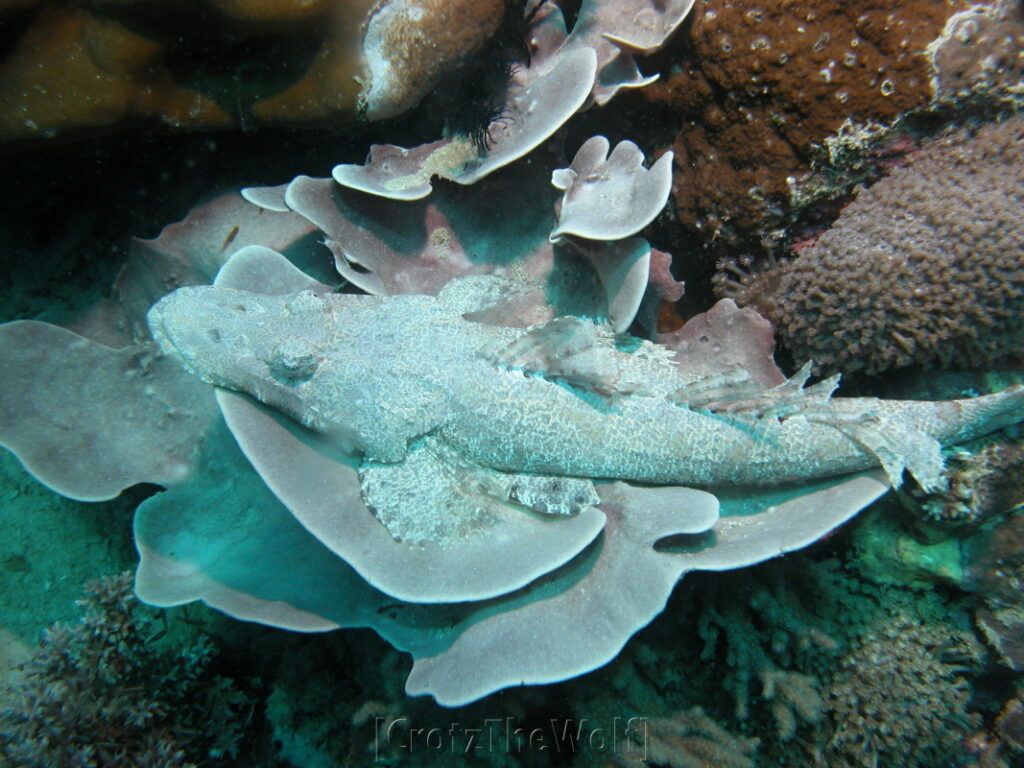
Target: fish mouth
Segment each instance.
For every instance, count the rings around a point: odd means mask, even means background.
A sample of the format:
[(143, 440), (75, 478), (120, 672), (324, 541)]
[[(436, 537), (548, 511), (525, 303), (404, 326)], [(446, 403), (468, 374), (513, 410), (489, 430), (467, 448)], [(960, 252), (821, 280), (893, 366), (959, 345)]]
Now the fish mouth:
[(178, 314), (179, 292), (186, 289), (178, 289), (157, 301), (148, 311), (146, 318), (150, 333), (157, 346), (163, 354), (176, 360), (180, 363), (184, 363), (174, 330), (174, 323), (167, 321)]
[(147, 321), (152, 338), (162, 353), (177, 362), (192, 374), (205, 378), (200, 361), (209, 358), (221, 341), (221, 332), (218, 326), (216, 309), (210, 303), (215, 297), (207, 295), (213, 291), (213, 286), (190, 286), (180, 288), (165, 296), (152, 306), (147, 314)]

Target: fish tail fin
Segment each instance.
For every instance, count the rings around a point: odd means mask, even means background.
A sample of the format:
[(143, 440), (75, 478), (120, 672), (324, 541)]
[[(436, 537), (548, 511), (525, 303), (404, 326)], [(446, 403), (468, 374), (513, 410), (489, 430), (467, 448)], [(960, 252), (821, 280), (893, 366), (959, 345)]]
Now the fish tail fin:
[(945, 406), (947, 424), (943, 433), (935, 436), (945, 445), (954, 444), (971, 440), (983, 435), (1024, 421), (1024, 384), (1017, 384), (991, 394), (970, 398), (955, 400), (936, 404), (941, 408)]
[(877, 456), (896, 486), (903, 469), (907, 469), (925, 490), (940, 490), (947, 484), (941, 447), (962, 443), (1024, 420), (1024, 385), (1015, 385), (995, 393), (970, 398), (933, 402), (908, 402), (890, 401), (879, 408), (874, 423), (847, 425), (846, 433)]

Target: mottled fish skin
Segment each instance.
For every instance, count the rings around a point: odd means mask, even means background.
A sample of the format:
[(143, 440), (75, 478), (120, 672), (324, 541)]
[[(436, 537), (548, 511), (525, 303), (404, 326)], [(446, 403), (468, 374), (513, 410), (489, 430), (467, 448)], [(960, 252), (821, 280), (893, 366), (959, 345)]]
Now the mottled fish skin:
[[(388, 463), (401, 461), (413, 439), (434, 434), (469, 460), (498, 470), (705, 487), (789, 483), (848, 473), (883, 465), (897, 484), (905, 466), (926, 486), (940, 483), (941, 463), (937, 445), (962, 441), (1024, 418), (1024, 388), (1015, 387), (990, 396), (943, 402), (807, 397), (807, 405), (773, 413), (769, 396), (764, 411), (691, 408), (678, 395), (688, 384), (666, 349), (649, 342), (586, 331), (579, 319), (566, 333), (565, 349), (541, 331), (474, 324), (430, 296), (381, 297), (304, 292), (289, 296), (267, 296), (213, 286), (180, 288), (153, 307), (148, 320), (158, 345), (193, 374), (214, 385), (244, 392), (318, 431), (335, 434), (371, 459)], [(530, 356), (533, 339), (543, 354)], [(539, 365), (539, 357), (550, 361), (549, 371)]]

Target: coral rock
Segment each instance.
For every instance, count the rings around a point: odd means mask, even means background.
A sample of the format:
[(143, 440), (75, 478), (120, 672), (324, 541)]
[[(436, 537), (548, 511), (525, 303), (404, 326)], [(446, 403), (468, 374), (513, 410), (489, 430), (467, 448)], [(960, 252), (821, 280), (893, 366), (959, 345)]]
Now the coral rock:
[(981, 93), (1018, 101), (1022, 97), (1021, 84), (1024, 80), (1024, 60), (1019, 53), (1024, 46), (1024, 7), (1016, 0), (1000, 0), (995, 3), (972, 5), (950, 17), (941, 36), (931, 45), (929, 52), (933, 70), (932, 87), (938, 99), (951, 101)]
[[(888, 124), (906, 111), (931, 105), (935, 98), (929, 46), (943, 34), (948, 19), (970, 3), (914, 0), (896, 6), (871, 0), (763, 3), (750, 1), (705, 0), (693, 14), (691, 31), (674, 44), (679, 73), (644, 92), (650, 99), (668, 104), (680, 114), (682, 126), (674, 147), (677, 156), (675, 189), (680, 221), (691, 230), (700, 230), (726, 241), (756, 242), (760, 231), (778, 225), (790, 204), (791, 184), (810, 171), (816, 145), (837, 134), (846, 121), (859, 125)], [(970, 49), (976, 63), (985, 57), (975, 48)], [(956, 66), (964, 67), (962, 54)]]
[(360, 105), (370, 120), (394, 116), (417, 104), (436, 83), (445, 71), (452, 69), (478, 50), (495, 32), (504, 14), (505, 0), (429, 0), (425, 2), (410, 0), (385, 0), (375, 6), (366, 24), (363, 49), (368, 71)]

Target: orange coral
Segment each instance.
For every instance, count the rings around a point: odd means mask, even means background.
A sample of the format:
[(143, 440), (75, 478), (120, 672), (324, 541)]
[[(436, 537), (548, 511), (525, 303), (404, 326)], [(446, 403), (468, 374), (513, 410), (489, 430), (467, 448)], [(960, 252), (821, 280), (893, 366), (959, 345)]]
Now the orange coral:
[(159, 121), (170, 126), (221, 127), (249, 117), (259, 122), (343, 122), (356, 118), (358, 104), (365, 103), (370, 119), (394, 115), (414, 107), (444, 76), (482, 48), (504, 18), (505, 0), (411, 3), (401, 0), (213, 0), (174, 0), (174, 14), (167, 13), (172, 0), (142, 3), (135, 0), (95, 0), (93, 4), (66, 6), (43, 2), (33, 11), (30, 0), (0, 0), (0, 15), (26, 26), (0, 68), (0, 142), (41, 138), (141, 120)]
[(53, 135), (59, 130), (77, 129), (110, 124), (135, 116), (148, 117), (156, 116), (175, 124), (223, 124), (228, 122), (228, 115), (209, 99), (174, 84), (167, 73), (153, 65), (160, 50), (158, 46), (114, 21), (92, 17), (79, 10), (49, 9), (42, 13), (32, 28), (21, 39), (13, 55), (0, 70), (0, 139)]

